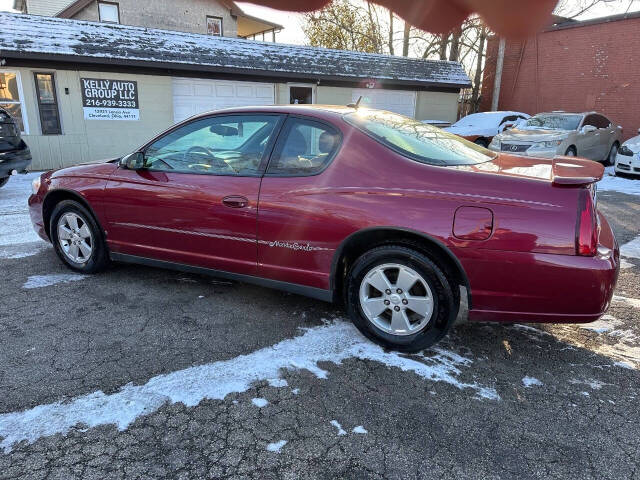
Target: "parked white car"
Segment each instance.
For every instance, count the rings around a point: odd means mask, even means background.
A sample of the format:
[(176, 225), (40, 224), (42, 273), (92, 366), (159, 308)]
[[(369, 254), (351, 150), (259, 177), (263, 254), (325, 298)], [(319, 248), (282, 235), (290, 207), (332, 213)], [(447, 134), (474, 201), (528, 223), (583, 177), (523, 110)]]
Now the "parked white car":
[(503, 131), (530, 117), (527, 113), (511, 111), (494, 111), (492, 112), (484, 112), (471, 114), (464, 117), (459, 120), (450, 127), (444, 129), (448, 132), (462, 137), (486, 148), (490, 143), (494, 136)]
[(631, 138), (622, 144), (618, 151), (615, 163), (614, 170), (616, 174), (627, 174), (640, 175), (640, 128), (638, 131), (639, 135)]
[(612, 122), (606, 117), (596, 112), (573, 113), (561, 112), (550, 112), (537, 114), (513, 128), (495, 136), (489, 147), (492, 150), (524, 156), (552, 158), (559, 155), (578, 156), (611, 164), (615, 161), (622, 134), (622, 128)]

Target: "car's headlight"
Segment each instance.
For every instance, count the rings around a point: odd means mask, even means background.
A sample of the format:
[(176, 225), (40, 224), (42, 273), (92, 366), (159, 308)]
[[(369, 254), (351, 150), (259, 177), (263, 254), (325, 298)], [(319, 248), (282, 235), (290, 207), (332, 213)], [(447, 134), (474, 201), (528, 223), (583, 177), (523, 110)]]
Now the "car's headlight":
[(635, 154), (634, 153), (628, 146), (624, 145), (620, 147), (619, 146), (618, 153), (621, 155), (628, 156), (632, 156)]
[(32, 191), (34, 195), (37, 194), (40, 188), (41, 184), (41, 177), (39, 176), (32, 181)]
[(555, 148), (561, 144), (563, 140), (554, 140), (550, 141), (547, 141), (537, 142), (532, 145), (532, 148), (537, 149), (546, 149)]
[(501, 144), (500, 140), (496, 137), (494, 136), (492, 140), (489, 145), (489, 148), (494, 148), (499, 150), (501, 145)]

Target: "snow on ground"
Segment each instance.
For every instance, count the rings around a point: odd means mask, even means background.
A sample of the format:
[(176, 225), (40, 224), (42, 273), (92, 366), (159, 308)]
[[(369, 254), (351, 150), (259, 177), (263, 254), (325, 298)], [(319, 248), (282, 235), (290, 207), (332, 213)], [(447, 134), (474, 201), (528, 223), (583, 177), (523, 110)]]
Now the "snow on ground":
[(616, 191), (622, 193), (633, 195), (640, 195), (640, 176), (638, 179), (632, 178), (625, 178), (617, 176), (614, 176), (614, 172), (613, 167), (607, 167), (603, 179), (597, 184), (598, 190), (605, 191)]
[(253, 405), (254, 405), (259, 408), (261, 408), (265, 407), (269, 403), (266, 399), (262, 398), (253, 398), (252, 401)]
[(338, 436), (342, 436), (346, 435), (346, 431), (344, 430), (339, 422), (335, 420), (331, 420), (331, 425), (333, 425), (337, 430), (337, 434)]
[(28, 289), (40, 288), (55, 285), (61, 283), (67, 283), (81, 280), (86, 278), (86, 275), (76, 274), (49, 274), (47, 275), (39, 275), (29, 276), (26, 282), (24, 283), (23, 288)]
[(191, 408), (204, 399), (224, 399), (229, 393), (247, 391), (253, 383), (267, 379), (280, 378), (281, 369), (306, 369), (321, 379), (329, 379), (329, 373), (318, 366), (319, 362), (341, 363), (352, 358), (377, 362), (389, 367), (412, 373), (426, 380), (444, 382), (462, 390), (471, 390), (475, 392), (474, 398), (496, 400), (501, 399), (494, 388), (460, 381), (461, 368), (471, 364), (472, 360), (441, 348), (433, 349), (430, 356), (421, 355), (407, 356), (385, 350), (363, 337), (350, 322), (338, 321), (306, 330), (302, 335), (254, 352), (227, 360), (189, 368), (151, 378), (145, 385), (126, 384), (116, 393), (106, 395), (100, 390), (68, 401), (37, 406), (29, 410), (0, 414), (0, 447), (9, 452), (13, 444), (24, 440), (31, 443), (41, 437), (68, 432), (74, 425), (85, 424), (89, 427), (112, 424), (124, 431), (136, 418), (154, 412), (164, 404), (180, 402)]
[(368, 432), (364, 427), (360, 425), (353, 428), (352, 432), (356, 434), (367, 434)]
[(620, 254), (625, 257), (631, 258), (635, 258), (640, 259), (640, 236), (625, 244), (620, 247)]
[(614, 317), (610, 315), (604, 315), (598, 320), (590, 323), (582, 324), (578, 324), (578, 327), (581, 328), (593, 331), (597, 333), (603, 333), (611, 331), (616, 327), (622, 324), (622, 322)]
[(34, 255), (48, 246), (35, 232), (31, 223), (27, 201), (31, 191), (31, 181), (41, 174), (37, 172), (24, 175), (14, 175), (4, 187), (0, 188), (0, 258), (19, 258)]
[(281, 448), (285, 446), (288, 442), (285, 440), (280, 440), (280, 441), (272, 443), (270, 443), (266, 446), (266, 450), (271, 452), (278, 453), (280, 452)]
[(543, 384), (541, 381), (535, 378), (526, 376), (522, 380), (523, 385), (527, 388), (531, 387), (532, 386), (542, 386)]

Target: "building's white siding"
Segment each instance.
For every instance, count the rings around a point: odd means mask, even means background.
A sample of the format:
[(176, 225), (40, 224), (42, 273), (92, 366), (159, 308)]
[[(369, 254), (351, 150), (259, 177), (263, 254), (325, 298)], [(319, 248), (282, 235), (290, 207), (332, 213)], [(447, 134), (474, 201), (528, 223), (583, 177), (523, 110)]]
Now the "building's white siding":
[(70, 0), (27, 0), (27, 14), (49, 16), (53, 16), (74, 2)]

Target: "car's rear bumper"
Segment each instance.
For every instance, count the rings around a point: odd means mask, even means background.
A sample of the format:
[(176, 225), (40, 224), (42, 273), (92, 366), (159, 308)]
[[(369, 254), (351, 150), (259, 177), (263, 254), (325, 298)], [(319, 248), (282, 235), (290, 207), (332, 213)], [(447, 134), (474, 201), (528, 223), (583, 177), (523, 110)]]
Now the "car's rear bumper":
[(32, 158), (29, 148), (23, 148), (25, 149), (5, 152), (0, 152), (0, 178), (8, 176), (15, 170), (19, 173), (23, 173), (31, 163)]
[(491, 251), (468, 251), (460, 248), (455, 252), (467, 272), (471, 289), (472, 308), (469, 312), (469, 321), (579, 323), (595, 321), (607, 311), (612, 297), (619, 271), (619, 248), (607, 220), (600, 214), (601, 228), (599, 252), (593, 257), (517, 252)]

